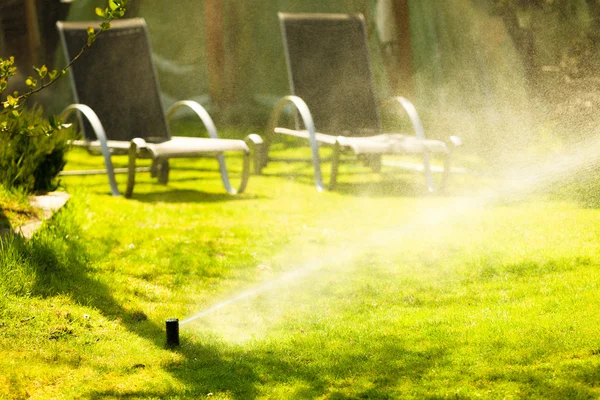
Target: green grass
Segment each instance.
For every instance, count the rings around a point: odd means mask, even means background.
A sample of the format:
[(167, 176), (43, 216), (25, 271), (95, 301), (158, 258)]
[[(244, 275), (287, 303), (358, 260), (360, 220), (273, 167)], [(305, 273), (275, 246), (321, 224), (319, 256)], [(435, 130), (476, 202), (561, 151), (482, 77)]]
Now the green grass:
[[(426, 196), (420, 175), (385, 173), (382, 177), (357, 166), (344, 166), (339, 192), (316, 193), (308, 167), (268, 165), (265, 176), (252, 176), (247, 193), (234, 197), (224, 194), (212, 160), (191, 161), (175, 160), (170, 183), (165, 187), (140, 174), (133, 199), (111, 198), (105, 176), (62, 178), (73, 200), (29, 242), (13, 237), (3, 240), (0, 255), (0, 398), (103, 398), (202, 398), (241, 399), (264, 398), (348, 399), (353, 398), (452, 399), (490, 398), (588, 399), (600, 397), (600, 274), (600, 211), (575, 201), (543, 195), (483, 197), (467, 196), (487, 183), (478, 178), (457, 176), (453, 192), (445, 196)], [(174, 350), (165, 347), (164, 321), (170, 317), (188, 318), (241, 294), (241, 299), (180, 327), (182, 345)], [(67, 168), (77, 168), (89, 163), (86, 155), (75, 151)], [(99, 167), (100, 158), (94, 158), (89, 166)]]
[(28, 199), (28, 195), (15, 189), (11, 190), (7, 190), (0, 187), (0, 230), (5, 229), (13, 229), (19, 227), (29, 220), (40, 218), (39, 210), (36, 210), (30, 203)]

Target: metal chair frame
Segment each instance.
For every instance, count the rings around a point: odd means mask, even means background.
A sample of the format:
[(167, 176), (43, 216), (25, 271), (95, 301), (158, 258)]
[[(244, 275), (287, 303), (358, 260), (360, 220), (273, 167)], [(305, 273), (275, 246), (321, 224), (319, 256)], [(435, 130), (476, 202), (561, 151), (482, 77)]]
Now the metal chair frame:
[[(372, 167), (376, 170), (381, 167), (381, 155), (422, 154), (423, 168), (429, 192), (444, 189), (450, 176), (452, 155), (455, 148), (462, 144), (460, 138), (451, 135), (447, 143), (427, 139), (421, 120), (414, 105), (404, 97), (391, 97), (378, 108), (400, 107), (408, 116), (414, 132), (413, 140), (405, 135), (384, 133), (377, 137), (377, 142), (369, 142), (369, 137), (354, 138), (341, 135), (324, 134), (317, 131), (311, 111), (305, 100), (294, 94), (282, 97), (272, 110), (265, 132), (264, 142), (258, 144), (254, 165), (255, 171), (260, 174), (269, 162), (278, 162), (310, 161), (313, 165), (315, 185), (318, 191), (336, 188), (339, 166), (342, 161), (350, 161), (341, 157), (346, 154), (354, 152), (353, 162), (361, 155), (371, 160)], [(325, 23), (333, 19), (336, 23), (347, 21), (360, 22), (365, 41), (362, 45), (367, 49), (363, 15), (327, 14), (295, 14), (279, 13), (291, 88), (294, 93), (293, 69), (286, 35), (286, 21), (291, 20), (308, 20)], [(311, 159), (302, 159), (277, 158), (269, 156), (270, 147), (277, 134), (307, 139), (311, 150)], [(319, 154), (319, 148), (324, 145), (333, 147), (329, 185), (324, 184), (321, 168), (323, 160)], [(443, 176), (437, 187), (434, 180), (430, 163), (430, 157), (433, 152), (443, 153), (445, 157)], [(287, 106), (292, 106), (296, 119), (296, 129), (283, 128), (279, 125)], [(385, 140), (395, 148), (382, 151), (379, 145)], [(400, 140), (409, 140), (407, 148), (393, 145)], [(374, 93), (372, 76), (369, 63), (370, 89)], [(413, 151), (420, 147), (424, 150)], [(379, 108), (376, 112), (378, 118)]]
[[(129, 140), (111, 140), (104, 127), (97, 113), (89, 106), (80, 102), (75, 79), (71, 74), (72, 85), (76, 102), (66, 107), (59, 116), (65, 121), (74, 116), (78, 116), (82, 129), (87, 121), (88, 130), (84, 130), (83, 139), (71, 141), (73, 146), (85, 148), (92, 154), (102, 153), (106, 170), (65, 171), (64, 175), (72, 175), (107, 174), (111, 192), (115, 196), (121, 195), (115, 177), (115, 173), (128, 173), (125, 197), (132, 197), (136, 172), (150, 172), (152, 177), (158, 177), (159, 183), (167, 184), (169, 177), (169, 159), (176, 158), (216, 157), (223, 185), (226, 191), (231, 194), (241, 193), (246, 189), (250, 174), (250, 148), (263, 143), (259, 135), (249, 135), (244, 140), (220, 139), (215, 124), (206, 109), (198, 103), (190, 100), (179, 101), (170, 106), (165, 114), (166, 124), (165, 138), (157, 143), (149, 142), (145, 137), (133, 137)], [(208, 138), (169, 136), (168, 127), (178, 110), (185, 108), (190, 110), (208, 133)], [(110, 30), (104, 34), (125, 35), (135, 31), (144, 35), (150, 53), (145, 21), (139, 17), (134, 19), (114, 21)], [(243, 156), (243, 167), (239, 185), (235, 189), (230, 181), (224, 155), (228, 151), (241, 152)], [(68, 47), (66, 43), (65, 29), (78, 30), (86, 30), (90, 23), (84, 22), (76, 23), (58, 22), (57, 26), (68, 58)], [(128, 168), (115, 169), (111, 159), (112, 154), (123, 154), (129, 156)], [(137, 167), (136, 159), (152, 159), (151, 167)], [(152, 62), (153, 81), (158, 89), (154, 67)], [(87, 51), (95, 51), (93, 47)]]

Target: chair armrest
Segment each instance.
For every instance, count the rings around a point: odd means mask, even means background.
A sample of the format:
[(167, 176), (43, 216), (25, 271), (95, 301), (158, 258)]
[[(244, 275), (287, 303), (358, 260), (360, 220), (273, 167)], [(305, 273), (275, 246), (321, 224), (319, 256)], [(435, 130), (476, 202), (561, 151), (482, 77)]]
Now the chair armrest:
[(80, 115), (83, 115), (89, 122), (96, 137), (100, 143), (110, 185), (113, 196), (119, 196), (121, 195), (117, 187), (116, 180), (114, 176), (114, 170), (111, 159), (111, 153), (108, 146), (106, 134), (104, 128), (95, 112), (88, 106), (84, 104), (71, 104), (62, 111), (59, 116), (60, 119), (67, 119), (71, 116), (73, 112), (78, 111)]
[(395, 105), (399, 105), (405, 110), (408, 115), (413, 127), (414, 132), (416, 137), (420, 139), (426, 139), (426, 137), (422, 123), (415, 107), (409, 100), (403, 97), (397, 96), (386, 100), (382, 104), (382, 108), (386, 108)]
[[(266, 148), (270, 143), (270, 138), (274, 131), (280, 119), (282, 113), (286, 105), (292, 104), (298, 112), (305, 128), (309, 134), (309, 142), (312, 153), (313, 166), (315, 173), (315, 181), (318, 192), (324, 191), (325, 187), (323, 183), (320, 165), (318, 150), (319, 145), (316, 138), (316, 131), (312, 115), (306, 103), (300, 97), (293, 95), (289, 95), (280, 99), (271, 113), (265, 134)], [(267, 154), (263, 154), (264, 159), (262, 163), (266, 163)]]
[(450, 136), (449, 141), (450, 144), (454, 147), (459, 147), (463, 145), (462, 139), (460, 137), (456, 136), (452, 135), (454, 136)]
[(206, 109), (198, 103), (194, 101), (190, 100), (184, 100), (175, 102), (167, 111), (166, 116), (168, 123), (172, 118), (178, 109), (186, 107), (192, 110), (196, 115), (202, 122), (207, 130), (209, 137), (215, 139), (219, 138), (216, 127), (212, 119)]

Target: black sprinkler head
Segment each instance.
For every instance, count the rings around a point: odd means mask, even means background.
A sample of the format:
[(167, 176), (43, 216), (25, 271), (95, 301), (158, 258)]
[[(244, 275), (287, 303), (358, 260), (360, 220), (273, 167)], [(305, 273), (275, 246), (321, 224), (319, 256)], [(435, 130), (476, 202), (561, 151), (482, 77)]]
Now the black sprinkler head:
[(175, 347), (180, 345), (179, 337), (179, 320), (176, 318), (171, 318), (166, 320), (166, 343), (168, 347)]

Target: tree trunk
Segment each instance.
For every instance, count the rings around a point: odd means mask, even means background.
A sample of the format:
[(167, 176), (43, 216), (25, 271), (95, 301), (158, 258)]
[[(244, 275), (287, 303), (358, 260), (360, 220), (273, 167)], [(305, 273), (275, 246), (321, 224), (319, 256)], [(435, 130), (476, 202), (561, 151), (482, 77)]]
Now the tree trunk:
[(410, 32), (410, 17), (409, 13), (408, 0), (378, 0), (376, 16), (382, 55), (391, 88), (393, 94), (410, 97), (413, 91), (412, 84), (412, 56)]
[(412, 78), (413, 72), (410, 25), (410, 18), (408, 0), (396, 0), (394, 6), (396, 24), (398, 29), (397, 64), (397, 80), (394, 88), (396, 93), (409, 97), (413, 94)]
[(36, 0), (25, 0), (25, 7), (26, 21), (27, 29), (28, 45), (27, 49), (29, 54), (29, 60), (31, 64), (38, 65), (41, 59), (40, 54), (41, 47), (42, 47), (38, 21), (38, 14)]
[(225, 87), (225, 60), (224, 9), (224, 4), (223, 0), (204, 0), (204, 7), (206, 51), (207, 55), (206, 59), (208, 74), (208, 81), (209, 93), (211, 100), (216, 106), (221, 107), (228, 103), (228, 96)]

